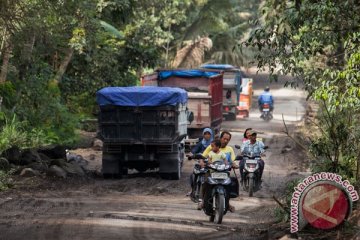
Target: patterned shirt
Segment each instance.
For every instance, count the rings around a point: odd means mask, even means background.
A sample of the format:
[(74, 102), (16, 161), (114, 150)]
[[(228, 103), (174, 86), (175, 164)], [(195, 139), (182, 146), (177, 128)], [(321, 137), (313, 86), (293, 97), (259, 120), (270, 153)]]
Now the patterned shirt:
[(244, 142), (241, 147), (241, 153), (247, 155), (259, 156), (261, 154), (265, 152), (264, 145), (262, 141), (258, 141), (258, 140), (253, 144), (251, 144), (250, 140), (248, 140)]

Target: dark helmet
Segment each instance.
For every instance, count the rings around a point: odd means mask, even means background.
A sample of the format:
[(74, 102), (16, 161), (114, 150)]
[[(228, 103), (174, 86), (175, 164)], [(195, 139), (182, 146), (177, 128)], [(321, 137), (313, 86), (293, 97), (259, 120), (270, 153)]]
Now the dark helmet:
[(264, 90), (264, 91), (269, 92), (270, 91), (270, 87), (268, 86), (266, 86)]

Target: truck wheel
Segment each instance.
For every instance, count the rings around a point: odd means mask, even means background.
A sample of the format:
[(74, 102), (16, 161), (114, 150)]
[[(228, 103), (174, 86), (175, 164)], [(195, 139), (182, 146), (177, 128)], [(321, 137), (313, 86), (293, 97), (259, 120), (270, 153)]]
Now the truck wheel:
[(181, 153), (184, 149), (178, 150), (180, 151), (170, 153), (166, 153), (159, 155), (159, 174), (161, 178), (166, 179), (179, 180), (181, 176), (181, 167), (183, 159), (181, 159)]
[(177, 171), (173, 173), (170, 173), (170, 179), (175, 180), (179, 180), (181, 177), (181, 162), (179, 158), (178, 161)]
[(121, 179), (122, 177), (122, 175), (118, 173), (117, 174), (111, 173), (103, 173), (103, 178), (106, 179)]
[(128, 175), (128, 168), (127, 167), (123, 167), (121, 170), (122, 175)]
[(229, 116), (229, 120), (234, 121), (236, 120), (236, 114), (230, 114)]
[(111, 178), (121, 178), (122, 176), (121, 165), (119, 160), (119, 156), (117, 154), (113, 154), (105, 152), (103, 152), (102, 161), (102, 169), (103, 177), (108, 179)]

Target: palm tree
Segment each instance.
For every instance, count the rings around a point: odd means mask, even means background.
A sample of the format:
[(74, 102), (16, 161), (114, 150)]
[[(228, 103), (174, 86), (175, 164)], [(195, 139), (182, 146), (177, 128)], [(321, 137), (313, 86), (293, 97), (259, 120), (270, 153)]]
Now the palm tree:
[[(249, 51), (241, 51), (239, 44), (246, 35), (250, 27), (249, 20), (257, 17), (257, 10), (261, 1), (259, 0), (250, 1), (246, 0), (237, 1), (231, 0), (207, 0), (197, 4), (195, 1), (187, 16), (189, 20), (182, 38), (177, 44), (178, 46), (176, 56), (173, 62), (173, 66), (187, 66), (198, 67), (202, 62), (199, 63), (200, 59), (207, 62), (211, 62), (231, 64), (237, 66), (241, 66), (245, 65), (250, 61), (246, 60), (250, 57)], [(198, 41), (203, 38), (210, 38), (213, 44), (211, 49), (205, 49), (203, 45)], [(200, 63), (197, 65), (193, 64)], [(201, 55), (201, 53), (206, 56)]]

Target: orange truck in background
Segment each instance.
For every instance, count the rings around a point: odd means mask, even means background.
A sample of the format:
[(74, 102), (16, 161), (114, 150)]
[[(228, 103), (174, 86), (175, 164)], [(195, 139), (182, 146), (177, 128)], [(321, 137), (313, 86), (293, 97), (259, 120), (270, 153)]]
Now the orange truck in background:
[(240, 95), (238, 109), (238, 114), (241, 118), (245, 118), (249, 117), (249, 113), (252, 105), (253, 87), (253, 79), (251, 78), (243, 77), (242, 79), (241, 90), (242, 88)]

